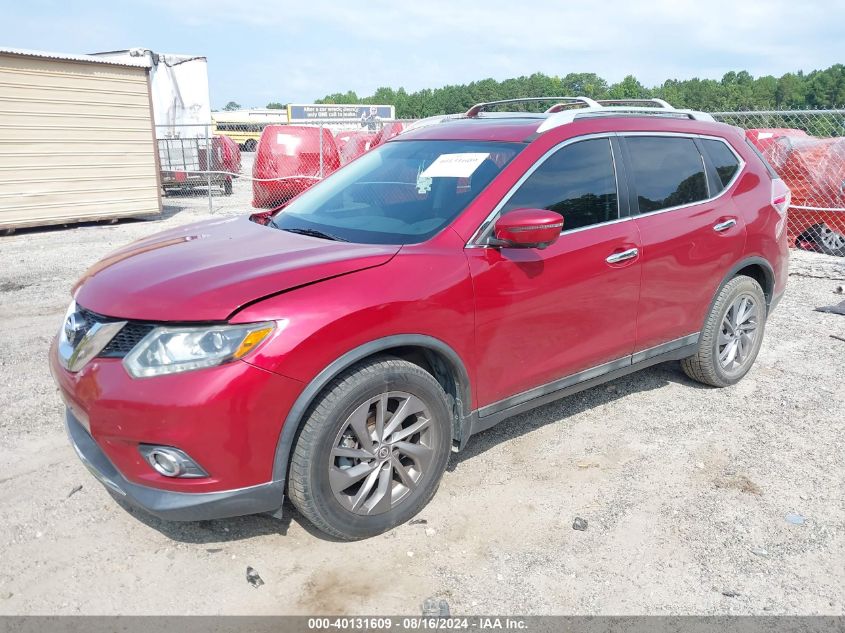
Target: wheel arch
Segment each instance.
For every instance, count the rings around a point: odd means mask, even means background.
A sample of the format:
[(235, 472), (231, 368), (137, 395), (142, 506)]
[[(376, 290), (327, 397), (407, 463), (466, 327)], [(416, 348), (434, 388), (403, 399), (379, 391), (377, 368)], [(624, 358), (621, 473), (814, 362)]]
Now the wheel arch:
[(712, 299), (704, 316), (705, 320), (712, 310), (720, 291), (730, 280), (739, 275), (749, 276), (757, 281), (762, 287), (766, 301), (767, 311), (771, 309), (774, 294), (775, 278), (774, 271), (770, 263), (764, 258), (757, 256), (751, 256), (743, 259), (735, 263), (729, 270), (713, 293)]
[(294, 442), (308, 410), (312, 404), (331, 380), (353, 365), (369, 358), (385, 355), (398, 357), (418, 365), (433, 375), (446, 392), (453, 410), (453, 439), (463, 445), (468, 437), (472, 403), (470, 380), (465, 363), (453, 348), (439, 339), (426, 335), (409, 334), (390, 336), (372, 341), (350, 350), (331, 363), (309, 382), (290, 409), (284, 421), (275, 452), (273, 467), (273, 481), (285, 481)]
[(744, 260), (734, 267), (732, 274), (723, 281), (722, 286), (732, 278), (741, 275), (749, 276), (757, 281), (763, 290), (766, 299), (767, 307), (770, 305), (773, 297), (775, 281), (774, 271), (769, 262), (762, 258), (758, 257), (753, 257)]

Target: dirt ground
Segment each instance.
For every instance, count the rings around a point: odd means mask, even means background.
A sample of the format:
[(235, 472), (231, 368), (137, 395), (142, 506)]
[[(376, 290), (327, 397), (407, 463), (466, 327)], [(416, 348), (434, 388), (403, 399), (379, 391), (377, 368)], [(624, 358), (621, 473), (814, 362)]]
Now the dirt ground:
[[(0, 586), (0, 614), (415, 614), (426, 597), (445, 599), (456, 614), (845, 614), (845, 340), (845, 317), (813, 311), (845, 299), (834, 291), (845, 282), (845, 261), (799, 251), (793, 254), (789, 290), (769, 323), (762, 351), (750, 375), (734, 388), (715, 390), (692, 383), (674, 362), (638, 373), (514, 418), (472, 439), (465, 453), (454, 455), (436, 497), (414, 523), (361, 543), (337, 543), (321, 537), (288, 504), (284, 521), (261, 516), (188, 524), (166, 523), (123, 508), (91, 477), (70, 449), (62, 430), (62, 405), (47, 369), (46, 353), (69, 299), (69, 289), (85, 268), (114, 248), (158, 230), (209, 216), (206, 198), (170, 197), (162, 219), (24, 231), (0, 239)], [(215, 198), (215, 215), (248, 210), (248, 182), (238, 182), (233, 198)], [(247, 565), (257, 570), (265, 584), (255, 589), (245, 579)], [(587, 521), (586, 531), (572, 529), (576, 516)]]

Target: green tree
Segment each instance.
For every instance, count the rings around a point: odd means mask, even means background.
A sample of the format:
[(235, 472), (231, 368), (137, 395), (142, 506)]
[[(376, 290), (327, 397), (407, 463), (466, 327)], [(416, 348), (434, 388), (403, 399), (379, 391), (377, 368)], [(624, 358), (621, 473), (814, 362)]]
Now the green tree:
[[(785, 74), (778, 78), (769, 75), (756, 78), (746, 71), (729, 71), (719, 80), (695, 78), (682, 80), (669, 79), (650, 89), (631, 74), (612, 86), (595, 73), (570, 73), (560, 77), (538, 73), (498, 81), (491, 78), (481, 79), (466, 84), (427, 88), (410, 93), (401, 88), (380, 87), (372, 96), (360, 97), (353, 91), (329, 94), (317, 103), (365, 103), (394, 105), (398, 118), (416, 118), (464, 111), (475, 103), (526, 97), (553, 96), (585, 96), (597, 99), (607, 98), (624, 99), (659, 97), (678, 107), (710, 111), (800, 108), (810, 106), (816, 108), (832, 108), (845, 106), (845, 65), (837, 64), (826, 69)], [(545, 103), (535, 104), (514, 105), (515, 110), (537, 110), (549, 106)]]
[(786, 73), (778, 79), (776, 93), (776, 104), (778, 108), (799, 108), (804, 107), (806, 103), (805, 92), (805, 81), (802, 73), (795, 74), (791, 73)]
[(769, 75), (757, 78), (753, 83), (751, 90), (751, 108), (759, 110), (767, 109), (773, 109), (777, 107), (777, 101), (776, 97), (777, 93), (778, 81), (774, 76)]
[(355, 92), (350, 90), (345, 93), (336, 93), (328, 95), (321, 99), (316, 100), (315, 103), (320, 104), (354, 104), (361, 103), (362, 101)]
[(608, 85), (606, 81), (594, 73), (570, 73), (563, 77), (560, 87), (564, 94), (560, 96), (584, 96), (596, 99), (605, 98), (607, 95)]
[(686, 98), (686, 92), (684, 87), (680, 81), (672, 79), (666, 81), (660, 86), (656, 87), (653, 91), (653, 96), (664, 100), (676, 107), (683, 108), (689, 107)]
[(241, 105), (236, 102), (232, 101), (229, 101), (223, 108), (224, 111), (232, 111), (241, 109)]
[(611, 86), (607, 92), (607, 97), (611, 99), (640, 99), (653, 97), (651, 91), (646, 88), (632, 75), (628, 75), (620, 82)]
[(286, 109), (287, 105), (279, 102), (271, 102), (266, 105), (267, 110), (268, 109)]
[(806, 97), (807, 105), (817, 108), (829, 108), (845, 104), (845, 65), (837, 64), (826, 70), (812, 72), (807, 76), (806, 87)]

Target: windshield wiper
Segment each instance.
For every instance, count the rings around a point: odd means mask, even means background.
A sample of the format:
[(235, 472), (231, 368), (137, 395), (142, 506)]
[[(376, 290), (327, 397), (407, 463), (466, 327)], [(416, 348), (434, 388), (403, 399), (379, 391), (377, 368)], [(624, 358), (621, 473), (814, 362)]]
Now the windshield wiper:
[(300, 228), (282, 228), (281, 230), (289, 232), (308, 236), (336, 241), (348, 242), (349, 240), (316, 229)]

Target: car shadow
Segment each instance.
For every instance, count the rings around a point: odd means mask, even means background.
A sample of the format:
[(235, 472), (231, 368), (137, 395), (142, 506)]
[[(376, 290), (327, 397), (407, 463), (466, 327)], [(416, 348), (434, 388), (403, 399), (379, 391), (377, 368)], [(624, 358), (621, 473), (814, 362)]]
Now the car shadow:
[(291, 524), (295, 522), (311, 535), (325, 541), (343, 543), (347, 541), (333, 537), (319, 530), (299, 513), (293, 504), (286, 497), (283, 505), (281, 518), (270, 514), (258, 514), (222, 519), (195, 521), (167, 521), (154, 516), (127, 503), (123, 498), (112, 495), (119, 506), (134, 518), (173, 541), (197, 545), (224, 544), (258, 537), (275, 535), (286, 536)]
[(671, 383), (681, 384), (687, 387), (699, 389), (712, 389), (707, 386), (688, 378), (677, 361), (668, 361), (633, 373), (596, 386), (506, 419), (491, 428), (472, 436), (463, 450), (453, 454), (446, 471), (452, 472), (458, 468), (460, 464), (481, 454), (493, 447), (553, 423), (563, 423), (571, 417), (598, 406), (608, 404), (635, 393), (659, 389)]
[(224, 519), (193, 521), (170, 521), (161, 519), (129, 504), (123, 498), (111, 495), (123, 510), (142, 523), (174, 541), (199, 545), (231, 542), (259, 536), (277, 535), (286, 536), (295, 509), (289, 502), (285, 501), (282, 519), (266, 514), (258, 514)]
[[(659, 389), (671, 383), (683, 384), (687, 388), (711, 389), (686, 377), (677, 362), (667, 362), (592, 388), (515, 416), (471, 438), (464, 450), (452, 455), (446, 470), (453, 472), (465, 461), (475, 458), (496, 445), (516, 438), (552, 423), (560, 423), (591, 408), (610, 403), (635, 393)], [(193, 522), (178, 522), (162, 520), (132, 506), (116, 496), (117, 503), (135, 518), (173, 541), (199, 545), (224, 543), (271, 535), (286, 536), (291, 523), (295, 522), (311, 535), (321, 540), (340, 543), (346, 542), (321, 532), (302, 516), (289, 501), (285, 500), (281, 518), (266, 514)]]

